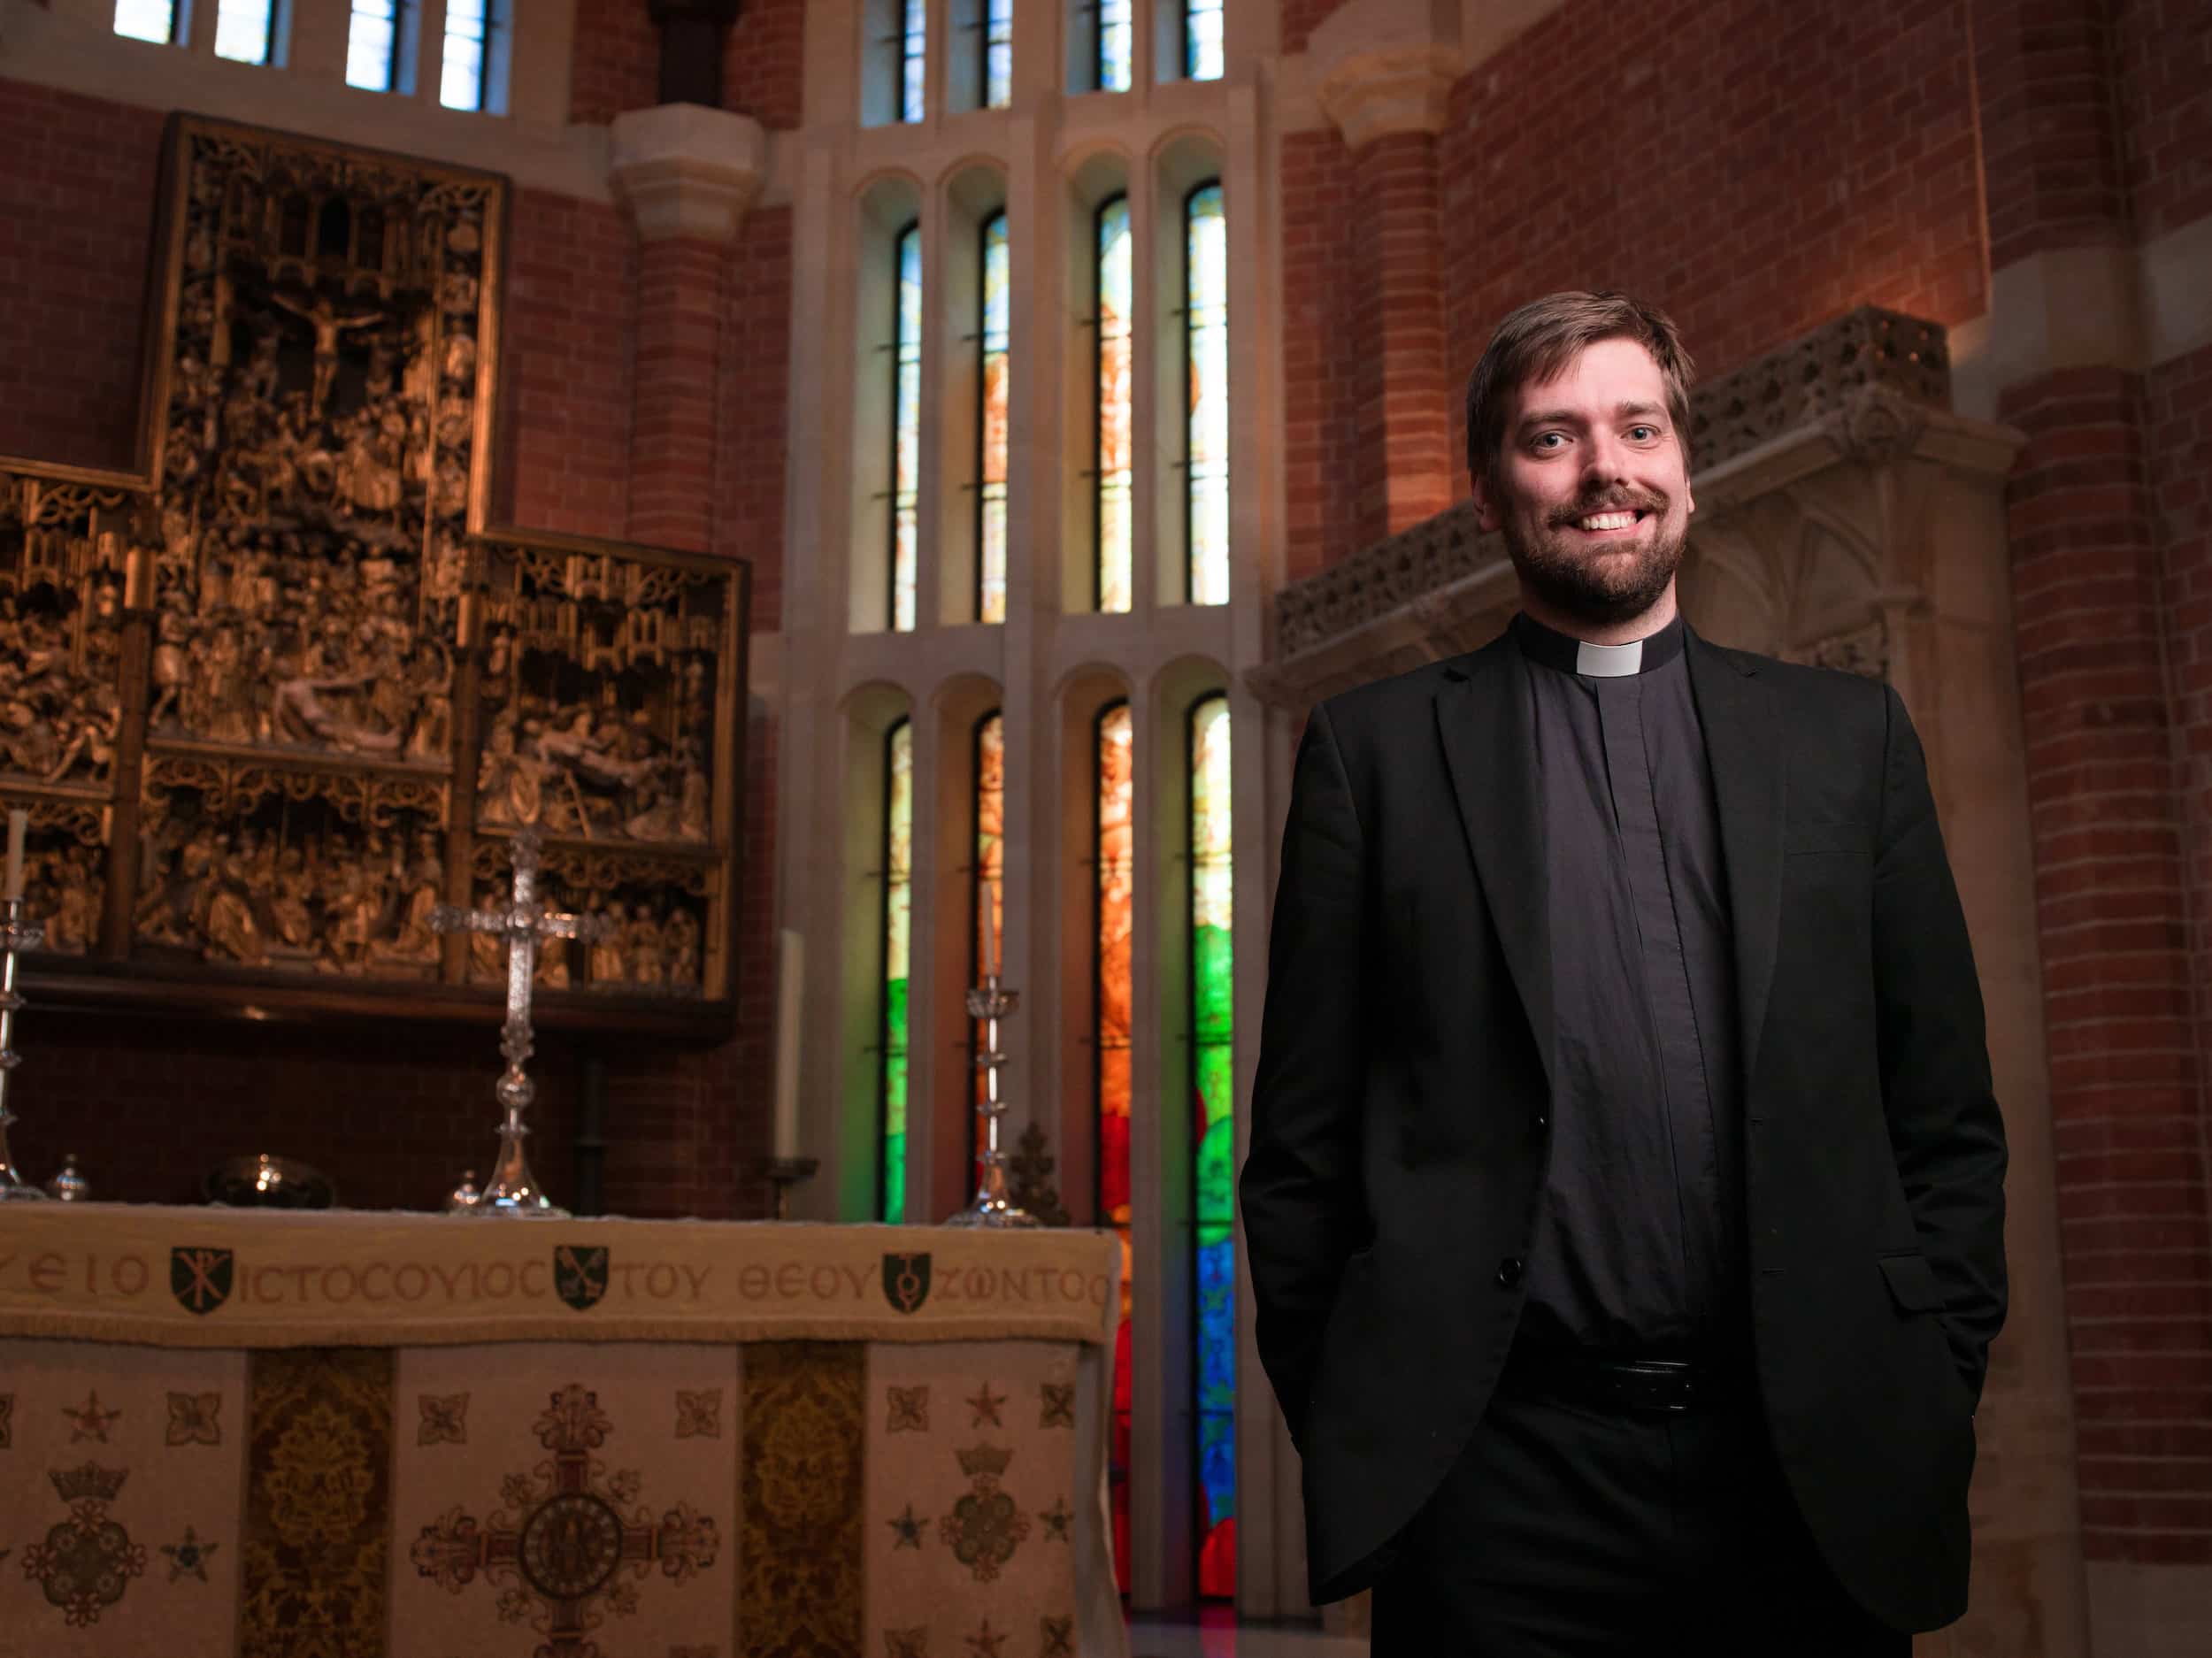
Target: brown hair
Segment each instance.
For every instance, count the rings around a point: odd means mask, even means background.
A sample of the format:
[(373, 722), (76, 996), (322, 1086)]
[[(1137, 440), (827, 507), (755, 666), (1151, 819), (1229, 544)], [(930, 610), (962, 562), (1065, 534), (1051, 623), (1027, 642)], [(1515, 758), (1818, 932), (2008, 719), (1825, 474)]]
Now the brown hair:
[(1485, 480), (1501, 453), (1512, 398), (1524, 385), (1546, 381), (1563, 371), (1586, 348), (1603, 339), (1629, 338), (1642, 345), (1656, 362), (1665, 385), (1669, 411), (1686, 464), (1690, 424), (1689, 393), (1695, 373), (1672, 320), (1663, 312), (1613, 290), (1594, 293), (1570, 289), (1524, 303), (1498, 326), (1468, 382), (1465, 403), (1467, 458), (1471, 477)]

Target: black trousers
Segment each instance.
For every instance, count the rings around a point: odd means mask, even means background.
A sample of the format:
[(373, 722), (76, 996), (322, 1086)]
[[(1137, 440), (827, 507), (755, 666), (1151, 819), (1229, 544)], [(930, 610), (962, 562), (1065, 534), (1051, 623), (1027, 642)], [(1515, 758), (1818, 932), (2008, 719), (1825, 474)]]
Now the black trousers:
[(1755, 1402), (1668, 1416), (1620, 1414), (1546, 1398), (1502, 1393), (1429, 1504), (1395, 1541), (1395, 1560), (1374, 1588), (1373, 1658), (1909, 1658), (1910, 1637), (1878, 1624), (1845, 1593), (1822, 1561), (1773, 1461)]

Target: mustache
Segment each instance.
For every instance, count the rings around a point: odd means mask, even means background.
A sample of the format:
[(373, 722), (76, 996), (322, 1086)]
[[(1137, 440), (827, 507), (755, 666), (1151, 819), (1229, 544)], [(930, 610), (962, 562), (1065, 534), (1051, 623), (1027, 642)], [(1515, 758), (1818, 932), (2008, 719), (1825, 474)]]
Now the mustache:
[(1617, 510), (1642, 510), (1655, 515), (1664, 515), (1671, 499), (1661, 492), (1614, 487), (1566, 507), (1555, 510), (1546, 520), (1553, 528), (1571, 526), (1582, 518), (1594, 513)]

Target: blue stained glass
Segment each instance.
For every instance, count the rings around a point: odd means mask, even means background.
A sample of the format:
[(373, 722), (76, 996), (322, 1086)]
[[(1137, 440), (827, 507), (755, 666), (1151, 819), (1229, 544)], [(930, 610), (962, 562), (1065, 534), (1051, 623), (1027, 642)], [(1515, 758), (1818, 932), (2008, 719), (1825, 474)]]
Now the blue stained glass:
[(1186, 336), (1188, 388), (1187, 449), (1187, 598), (1192, 603), (1225, 603), (1229, 599), (1229, 526), (1226, 226), (1223, 188), (1215, 182), (1194, 190), (1187, 204)]
[(393, 89), (398, 27), (398, 0), (354, 0), (349, 17), (345, 80), (349, 87), (384, 93)]
[(921, 122), (925, 118), (925, 77), (927, 20), (926, 0), (905, 0), (900, 46), (900, 119), (904, 122)]
[(917, 569), (922, 307), (921, 240), (918, 225), (911, 225), (901, 234), (896, 246), (897, 292), (894, 322), (893, 430), (894, 434), (891, 586), (891, 625), (893, 631), (910, 631), (915, 627)]
[(1234, 1240), (1233, 883), (1230, 712), (1226, 696), (1214, 693), (1194, 704), (1189, 716), (1190, 802), (1190, 995), (1197, 1360), (1194, 1405), (1198, 1433), (1198, 1474), (1208, 1508), (1199, 1560), (1200, 1592), (1207, 1599), (1234, 1594), (1236, 1325)]
[(273, 0), (219, 0), (214, 52), (217, 56), (233, 61), (257, 65), (266, 65), (272, 55), (274, 13)]
[(112, 29), (119, 35), (157, 44), (173, 43), (177, 20), (177, 9), (173, 0), (117, 0)]
[(1185, 74), (1192, 80), (1220, 79), (1224, 72), (1224, 20), (1223, 0), (1189, 0), (1186, 6)]
[(1097, 90), (1126, 92), (1133, 83), (1133, 0), (1102, 0), (1098, 12)]
[(988, 0), (984, 36), (984, 64), (985, 106), (1002, 109), (1011, 102), (1011, 65), (1012, 0)]

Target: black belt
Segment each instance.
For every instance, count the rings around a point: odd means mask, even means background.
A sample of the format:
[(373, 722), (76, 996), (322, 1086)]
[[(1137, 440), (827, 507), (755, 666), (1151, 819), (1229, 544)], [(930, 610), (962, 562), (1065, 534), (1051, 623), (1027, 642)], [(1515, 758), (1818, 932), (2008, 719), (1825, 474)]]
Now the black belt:
[(1733, 1363), (1652, 1359), (1603, 1359), (1569, 1351), (1517, 1347), (1509, 1354), (1499, 1389), (1523, 1397), (1556, 1400), (1594, 1409), (1634, 1415), (1674, 1415), (1744, 1403), (1754, 1392), (1748, 1360)]

